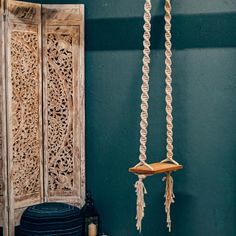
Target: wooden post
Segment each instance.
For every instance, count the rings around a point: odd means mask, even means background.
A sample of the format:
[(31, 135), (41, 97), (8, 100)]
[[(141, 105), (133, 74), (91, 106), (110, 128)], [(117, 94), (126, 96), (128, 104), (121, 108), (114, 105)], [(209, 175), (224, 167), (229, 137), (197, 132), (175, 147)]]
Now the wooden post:
[(0, 158), (0, 213), (1, 211), (0, 220), (0, 224), (3, 229), (3, 235), (9, 236), (8, 219), (9, 221), (8, 215), (9, 205), (7, 177), (7, 143), (6, 120), (7, 122), (6, 115), (6, 95), (5, 66), (6, 68), (5, 57), (6, 53), (5, 36), (5, 7), (6, 1), (2, 0), (0, 2), (0, 35), (1, 33), (0, 42), (0, 98), (0, 153), (1, 151)]

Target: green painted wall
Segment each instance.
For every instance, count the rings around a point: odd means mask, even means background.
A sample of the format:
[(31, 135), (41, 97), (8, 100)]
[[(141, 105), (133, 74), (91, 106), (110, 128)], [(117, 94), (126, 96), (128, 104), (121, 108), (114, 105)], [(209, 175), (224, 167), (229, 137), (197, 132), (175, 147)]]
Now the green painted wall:
[[(173, 230), (171, 234), (167, 233), (163, 204), (164, 185), (161, 180), (162, 176), (154, 176), (145, 181), (148, 192), (146, 199), (146, 216), (143, 223), (143, 236), (236, 236), (236, 144), (236, 32), (235, 28), (236, 16), (236, 0), (179, 0), (173, 2), (173, 45), (175, 49), (173, 53), (174, 119), (174, 132), (175, 158), (185, 166), (184, 170), (174, 174), (175, 184), (176, 203), (172, 208)], [(43, 3), (86, 3), (86, 43), (87, 47), (86, 58), (86, 133), (87, 187), (92, 191), (101, 216), (103, 230), (112, 236), (134, 236), (138, 235), (135, 229), (135, 195), (133, 185), (136, 179), (127, 169), (136, 163), (138, 158), (140, 85), (142, 49), (142, 10), (144, 0), (95, 0), (71, 1), (47, 0)], [(154, 19), (153, 24), (153, 45), (151, 73), (150, 112), (148, 149), (149, 161), (155, 161), (163, 159), (165, 155), (164, 69), (163, 32), (163, 1), (157, 0), (153, 2)]]

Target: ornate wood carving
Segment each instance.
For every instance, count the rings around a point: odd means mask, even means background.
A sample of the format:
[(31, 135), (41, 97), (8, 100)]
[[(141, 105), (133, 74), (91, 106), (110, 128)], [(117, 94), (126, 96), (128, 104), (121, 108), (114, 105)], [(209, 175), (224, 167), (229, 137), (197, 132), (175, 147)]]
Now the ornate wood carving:
[[(18, 222), (20, 216), (23, 208), (32, 204), (42, 202), (43, 185), (42, 150), (42, 111), (41, 109), (42, 101), (41, 90), (42, 92), (41, 59), (41, 5), (19, 2), (13, 2), (11, 1), (8, 6), (7, 17), (7, 38), (6, 42), (8, 46), (7, 51), (7, 110), (8, 124), (7, 128), (8, 136), (8, 177), (10, 200), (10, 219)], [(10, 222), (13, 226), (15, 222)]]
[(50, 201), (63, 201), (80, 204), (83, 204), (84, 198), (85, 181), (84, 166), (84, 84), (83, 80), (84, 74), (83, 18), (83, 6), (79, 5), (55, 5), (43, 5), (44, 37), (44, 107), (44, 129), (45, 133), (44, 144), (45, 161), (48, 163), (45, 167), (45, 186), (46, 198)]
[(39, 114), (40, 93), (39, 88), (39, 57), (38, 53), (39, 45), (37, 34), (37, 32), (27, 32), (13, 31), (10, 38), (11, 42), (11, 85), (12, 89), (11, 100), (11, 113), (12, 119), (11, 126), (12, 136), (12, 152), (13, 166), (12, 171), (15, 201), (19, 201), (24, 200), (28, 195), (31, 196), (40, 193), (40, 143), (39, 141), (40, 137), (39, 116), (42, 114)]
[[(0, 84), (0, 150), (2, 154), (0, 158), (0, 194), (0, 209), (3, 214), (0, 218), (0, 224), (5, 223), (5, 229), (9, 227), (9, 231), (5, 231), (4, 235), (14, 235), (14, 225), (18, 224), (22, 213), (27, 206), (46, 201), (61, 201), (79, 205), (83, 205), (85, 196), (85, 189), (84, 120), (84, 5), (43, 5), (43, 13), (41, 9), (41, 5), (14, 1), (8, 1), (5, 23), (0, 18), (0, 32), (4, 25), (6, 34), (2, 33), (0, 52), (1, 57), (0, 72), (1, 79)], [(6, 54), (2, 53), (3, 47), (2, 40), (6, 46), (4, 50)], [(3, 17), (2, 6), (1, 7), (1, 17)], [(44, 45), (42, 52), (41, 41)]]

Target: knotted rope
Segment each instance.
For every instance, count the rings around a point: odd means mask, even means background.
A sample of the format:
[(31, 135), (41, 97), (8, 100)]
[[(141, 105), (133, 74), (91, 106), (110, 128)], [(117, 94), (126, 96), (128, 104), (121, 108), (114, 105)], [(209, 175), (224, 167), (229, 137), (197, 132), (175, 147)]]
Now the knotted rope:
[(153, 168), (150, 166), (145, 162), (147, 158), (146, 153), (147, 134), (148, 120), (148, 106), (149, 94), (148, 96), (149, 90), (149, 76), (150, 52), (150, 48), (151, 26), (151, 0), (147, 0), (145, 1), (144, 10), (144, 22), (143, 47), (144, 45), (143, 53), (142, 80), (142, 84), (141, 88), (142, 92), (141, 97), (141, 111), (140, 132), (140, 145), (139, 152), (140, 150), (139, 158), (140, 162), (136, 166), (142, 165), (146, 165), (151, 169)]
[(166, 109), (167, 117), (166, 115), (167, 127), (167, 158), (171, 160), (173, 159), (173, 129), (172, 104), (172, 69), (171, 67), (172, 63), (171, 56), (172, 58), (172, 54), (171, 47), (172, 49), (171, 36), (171, 13), (170, 15), (171, 9), (171, 5), (170, 0), (166, 0), (165, 9), (165, 40), (166, 38), (165, 47), (166, 49), (165, 54), (166, 58), (165, 61), (166, 67), (165, 71), (166, 77), (166, 99), (165, 97), (166, 103)]
[[(141, 110), (140, 133), (140, 143), (139, 152), (140, 150), (139, 159), (140, 161), (135, 167), (142, 165), (146, 165), (146, 166), (151, 169), (153, 168), (146, 163), (147, 156), (146, 155), (147, 146), (146, 148), (147, 138), (148, 116), (149, 84), (149, 74), (150, 68), (149, 70), (150, 58), (150, 48), (151, 26), (151, 0), (146, 0), (144, 7), (144, 22), (143, 47), (144, 45), (143, 53), (142, 80), (142, 84), (141, 88), (142, 92), (141, 97)], [(136, 222), (137, 220), (136, 226), (137, 230), (141, 233), (142, 220), (144, 216), (144, 211), (145, 205), (144, 196), (147, 192), (145, 187), (143, 181), (147, 176), (143, 175), (138, 175), (138, 180), (135, 184), (136, 193), (137, 197), (137, 207)]]
[[(172, 110), (173, 112), (172, 103), (172, 49), (171, 36), (172, 38), (171, 31), (171, 0), (165, 0), (165, 50), (165, 57), (166, 57), (165, 61), (166, 69), (165, 67), (166, 83), (166, 99), (165, 97), (166, 103), (166, 110), (167, 132), (167, 144), (166, 148), (167, 152), (166, 158), (161, 162), (171, 162), (177, 165), (180, 165), (173, 158), (173, 121)], [(165, 204), (165, 211), (167, 215), (167, 226), (169, 230), (170, 233), (171, 231), (171, 223), (170, 208), (172, 203), (174, 203), (173, 183), (173, 179), (171, 175), (171, 172), (168, 172), (166, 176), (166, 177), (163, 178), (163, 181), (166, 181)]]
[(137, 204), (136, 208), (137, 210), (136, 219), (137, 220), (136, 227), (137, 229), (141, 234), (142, 220), (144, 216), (144, 209), (146, 205), (145, 204), (144, 198), (144, 194), (147, 194), (146, 188), (145, 187), (143, 181), (146, 177), (146, 175), (138, 175), (138, 180), (135, 184), (136, 193), (137, 197)]
[(165, 211), (167, 215), (167, 226), (169, 230), (170, 233), (171, 231), (171, 223), (170, 208), (172, 203), (174, 203), (174, 200), (175, 196), (173, 192), (173, 179), (170, 172), (168, 172), (166, 176), (161, 180), (166, 181), (166, 191), (164, 196), (165, 198), (165, 204), (164, 202), (165, 207)]
[[(141, 97), (141, 110), (140, 133), (140, 146), (139, 163), (135, 167), (142, 165), (144, 165), (151, 169), (154, 169), (146, 163), (147, 156), (146, 155), (146, 151), (148, 119), (148, 112), (149, 90), (149, 75), (150, 53), (151, 22), (151, 0), (145, 0), (144, 11), (144, 29), (143, 42), (144, 50), (143, 48), (142, 84), (141, 88), (142, 92)], [(171, 162), (177, 165), (179, 165), (173, 158), (173, 136), (172, 95), (172, 50), (171, 35), (171, 0), (165, 0), (165, 57), (166, 57), (165, 61), (166, 89), (165, 88), (166, 95), (165, 99), (166, 103), (167, 139), (167, 144), (166, 148), (167, 152), (166, 157), (162, 162)], [(136, 218), (137, 222), (136, 226), (140, 233), (141, 232), (142, 220), (144, 216), (144, 211), (145, 205), (144, 196), (147, 192), (144, 185), (143, 180), (148, 176), (144, 175), (138, 175), (138, 180), (135, 184), (135, 186), (137, 197), (137, 213)], [(173, 179), (169, 171), (162, 181), (166, 181), (165, 204), (165, 209), (167, 216), (167, 226), (169, 229), (169, 233), (171, 230), (171, 225), (170, 208), (172, 203), (174, 203), (173, 183)]]
[(166, 67), (165, 69), (166, 81), (165, 79), (166, 85), (166, 90), (165, 88), (166, 95), (165, 99), (166, 103), (166, 107), (167, 135), (167, 147), (166, 145), (167, 154), (166, 159), (161, 162), (165, 162), (169, 161), (173, 163), (178, 165), (178, 164), (173, 158), (173, 121), (172, 110), (173, 112), (172, 103), (172, 49), (171, 36), (172, 38), (171, 31), (171, 0), (166, 0), (165, 3), (165, 50), (165, 58), (166, 56), (165, 63)]

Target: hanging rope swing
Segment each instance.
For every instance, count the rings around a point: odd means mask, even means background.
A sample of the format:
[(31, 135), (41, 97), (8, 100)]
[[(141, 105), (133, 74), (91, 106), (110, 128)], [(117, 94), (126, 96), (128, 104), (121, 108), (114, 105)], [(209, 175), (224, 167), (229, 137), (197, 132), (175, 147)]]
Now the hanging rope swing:
[(147, 148), (147, 138), (148, 116), (149, 86), (149, 75), (150, 53), (151, 22), (151, 21), (151, 0), (145, 0), (144, 11), (144, 29), (143, 42), (144, 48), (143, 52), (142, 81), (141, 91), (142, 89), (141, 102), (141, 111), (140, 134), (139, 163), (128, 170), (138, 176), (138, 180), (135, 184), (137, 199), (137, 212), (136, 219), (137, 221), (136, 226), (137, 230), (141, 232), (142, 220), (144, 216), (144, 211), (145, 205), (144, 196), (147, 192), (143, 182), (146, 177), (160, 173), (166, 173), (166, 177), (162, 180), (166, 182), (165, 203), (165, 211), (167, 215), (167, 226), (170, 233), (171, 229), (171, 225), (170, 208), (172, 203), (174, 203), (173, 183), (173, 179), (171, 175), (172, 172), (182, 169), (184, 167), (173, 159), (173, 138), (172, 95), (172, 61), (171, 59), (172, 55), (171, 32), (171, 0), (165, 0), (165, 63), (166, 87), (165, 91), (166, 95), (165, 99), (166, 103), (167, 141), (166, 151), (167, 149), (166, 157), (163, 161), (155, 163), (149, 164), (146, 162), (147, 158), (146, 152)]

